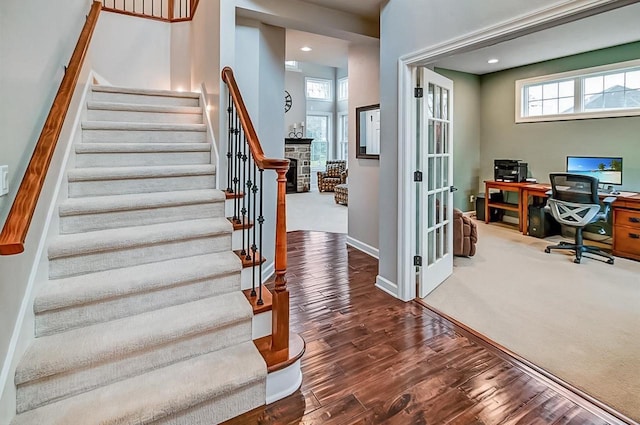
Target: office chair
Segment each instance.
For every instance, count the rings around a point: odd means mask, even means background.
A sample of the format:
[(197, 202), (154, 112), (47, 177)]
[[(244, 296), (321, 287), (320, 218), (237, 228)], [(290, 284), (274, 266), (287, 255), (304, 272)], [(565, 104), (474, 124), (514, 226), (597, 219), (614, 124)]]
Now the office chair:
[(575, 243), (564, 242), (546, 247), (545, 252), (549, 254), (552, 249), (574, 250), (575, 254), (574, 263), (580, 263), (583, 253), (590, 253), (607, 258), (607, 264), (614, 264), (614, 257), (596, 247), (583, 244), (583, 228), (587, 225), (597, 221), (606, 220), (611, 203), (615, 201), (616, 197), (608, 197), (603, 200), (604, 207), (601, 206), (598, 194), (598, 179), (594, 177), (575, 174), (561, 173), (551, 173), (550, 178), (552, 186), (551, 195), (548, 199), (547, 206), (554, 218), (561, 224), (575, 228)]

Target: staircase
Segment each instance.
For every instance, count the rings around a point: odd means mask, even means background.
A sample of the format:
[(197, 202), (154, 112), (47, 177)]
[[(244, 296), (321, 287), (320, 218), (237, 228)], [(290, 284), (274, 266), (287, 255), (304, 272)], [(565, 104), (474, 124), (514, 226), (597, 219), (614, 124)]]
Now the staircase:
[(68, 170), (68, 197), (59, 206), (59, 234), (48, 246), (49, 280), (42, 284), (34, 303), (36, 338), (21, 360), (14, 379), (17, 389), (17, 415), (11, 424), (216, 424), (265, 403), (267, 366), (252, 341), (252, 308), (241, 290), (241, 260), (231, 251), (232, 226), (224, 214), (225, 193), (215, 189), (216, 167), (211, 162), (211, 153), (198, 94), (93, 86), (87, 105), (87, 120), (82, 123), (82, 141), (75, 146), (75, 168)]

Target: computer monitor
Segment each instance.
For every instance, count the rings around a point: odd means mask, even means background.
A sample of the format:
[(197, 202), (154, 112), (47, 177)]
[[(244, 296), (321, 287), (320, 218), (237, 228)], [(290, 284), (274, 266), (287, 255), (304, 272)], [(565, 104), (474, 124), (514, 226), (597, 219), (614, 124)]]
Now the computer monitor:
[(600, 184), (622, 185), (622, 157), (596, 157), (574, 156), (567, 156), (566, 171), (570, 173), (592, 176), (598, 178)]

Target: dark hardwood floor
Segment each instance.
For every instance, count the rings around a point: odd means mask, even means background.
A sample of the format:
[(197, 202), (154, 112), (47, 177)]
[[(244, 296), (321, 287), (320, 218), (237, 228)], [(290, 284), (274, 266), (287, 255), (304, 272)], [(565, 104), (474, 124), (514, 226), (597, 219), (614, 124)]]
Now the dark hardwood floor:
[(303, 381), (301, 389), (283, 400), (254, 410), (232, 420), (226, 424), (453, 424), (465, 425), (512, 424), (598, 425), (607, 423), (558, 393), (517, 366), (503, 359), (477, 341), (457, 333), (452, 325), (415, 302), (403, 303), (374, 287), (378, 261), (345, 245), (345, 235), (318, 232), (296, 231), (288, 234), (288, 286), (291, 297), (291, 328), (305, 339), (307, 350), (302, 359)]

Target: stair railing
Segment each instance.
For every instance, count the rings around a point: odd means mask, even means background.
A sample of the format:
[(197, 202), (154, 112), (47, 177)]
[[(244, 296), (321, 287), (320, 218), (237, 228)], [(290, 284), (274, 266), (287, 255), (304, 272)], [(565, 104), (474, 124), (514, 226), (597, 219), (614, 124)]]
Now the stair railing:
[(200, 0), (102, 0), (103, 9), (107, 11), (168, 22), (177, 22), (191, 20), (194, 15)]
[(19, 188), (0, 236), (0, 255), (10, 255), (22, 253), (24, 249), (24, 243), (48, 171), (49, 165), (54, 153), (84, 61), (101, 9), (100, 1), (95, 1), (92, 5), (72, 55), (69, 63), (39, 137)]
[(287, 247), (286, 234), (286, 173), (289, 167), (289, 160), (266, 158), (255, 130), (244, 103), (231, 68), (225, 67), (222, 71), (222, 80), (227, 85), (229, 101), (227, 111), (228, 116), (227, 171), (227, 195), (234, 199), (234, 211), (232, 221), (242, 227), (242, 248), (239, 253), (244, 263), (252, 265), (252, 296), (257, 298), (256, 304), (262, 305), (262, 264), (264, 260), (262, 253), (263, 227), (264, 223), (263, 206), (263, 175), (265, 170), (274, 170), (277, 174), (277, 192), (275, 246), (275, 290), (272, 296), (272, 324), (271, 351), (279, 351), (289, 349), (289, 294), (287, 289), (286, 272)]

